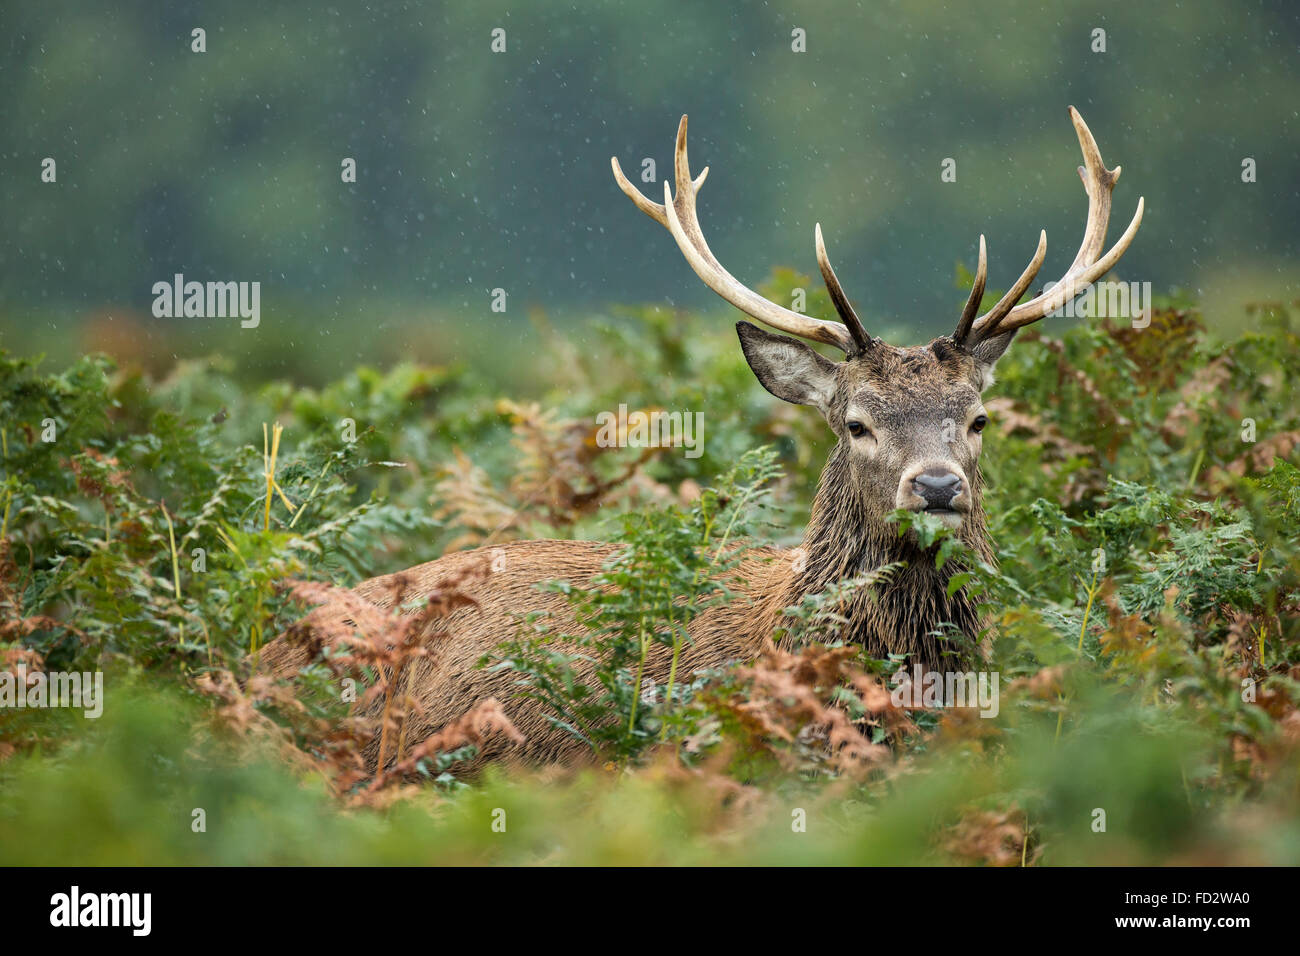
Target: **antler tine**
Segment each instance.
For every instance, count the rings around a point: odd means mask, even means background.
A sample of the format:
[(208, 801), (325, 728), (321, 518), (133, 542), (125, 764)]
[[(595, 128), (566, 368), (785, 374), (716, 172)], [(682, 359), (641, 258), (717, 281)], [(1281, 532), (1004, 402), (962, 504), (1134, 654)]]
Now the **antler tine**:
[(817, 260), (823, 279), (836, 310), (851, 334), (858, 351), (865, 351), (870, 345), (871, 339), (848, 299), (830, 263), (826, 251), (820, 224), (815, 223), (815, 241)]
[(987, 279), (987, 262), (985, 236), (981, 234), (979, 238), (979, 248), (977, 269), (970, 295), (964, 308), (954, 335), (954, 339), (958, 344), (962, 344), (968, 335), (984, 293)]
[(860, 349), (849, 326), (813, 318), (784, 308), (764, 298), (742, 284), (723, 267), (710, 250), (699, 225), (696, 210), (696, 196), (707, 175), (707, 167), (694, 182), (690, 176), (687, 152), (687, 117), (683, 114), (677, 134), (674, 162), (676, 197), (671, 183), (664, 181), (664, 204), (651, 202), (624, 177), (616, 159), (612, 159), (612, 167), (619, 186), (641, 211), (669, 229), (688, 264), (707, 285), (724, 299), (751, 317), (775, 329), (836, 347), (852, 356)]
[(976, 321), (974, 331), (980, 341), (1018, 329), (1041, 319), (1075, 297), (1083, 288), (1104, 276), (1124, 254), (1140, 227), (1144, 211), (1144, 197), (1139, 198), (1135, 214), (1128, 227), (1110, 251), (1102, 255), (1111, 207), (1112, 190), (1122, 171), (1120, 165), (1109, 171), (1105, 166), (1094, 138), (1079, 112), (1072, 105), (1069, 110), (1085, 163), (1078, 169), (1090, 202), (1084, 236), (1074, 260), (1064, 275), (1051, 289), (1020, 305), (1008, 302), (1006, 297), (988, 313)]
[(1046, 230), (1040, 230), (1040, 239), (1035, 253), (1027, 267), (1016, 282), (990, 310), (978, 320), (979, 326), (975, 329), (973, 338), (968, 342), (958, 339), (959, 344), (973, 345), (1006, 331), (1002, 326), (1002, 320), (1014, 307), (1030, 286), (1037, 275), (1045, 258), (1047, 243)]
[(1103, 250), (1111, 207), (1112, 191), (1122, 172), (1122, 167), (1117, 165), (1112, 171), (1106, 169), (1094, 137), (1083, 118), (1074, 107), (1070, 106), (1068, 111), (1079, 141), (1085, 164), (1077, 169), (1089, 199), (1089, 209), (1084, 238), (1069, 271), (1097, 260)]
[(998, 334), (1015, 330), (1038, 321), (1046, 315), (1060, 308), (1075, 297), (1087, 286), (1104, 276), (1119, 260), (1128, 249), (1140, 226), (1144, 212), (1144, 198), (1140, 197), (1133, 219), (1120, 238), (1107, 254), (1074, 275), (1067, 274), (1049, 291), (1011, 310), (997, 326)]
[[(637, 208), (664, 227), (668, 229), (668, 223), (664, 205), (654, 202), (648, 198), (626, 178), (616, 157), (611, 157), (611, 165), (616, 181), (622, 192), (630, 198)], [(692, 188), (697, 192), (703, 185), (709, 172), (709, 167), (705, 167), (692, 184)]]

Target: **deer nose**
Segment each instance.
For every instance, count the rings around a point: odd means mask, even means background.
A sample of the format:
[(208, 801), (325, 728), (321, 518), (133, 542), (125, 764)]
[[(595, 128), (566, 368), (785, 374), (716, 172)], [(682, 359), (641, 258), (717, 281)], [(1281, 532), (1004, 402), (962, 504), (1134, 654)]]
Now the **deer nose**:
[(925, 471), (915, 477), (913, 481), (913, 492), (924, 500), (928, 509), (945, 509), (951, 507), (951, 502), (962, 492), (962, 480), (958, 474), (944, 469), (932, 468)]

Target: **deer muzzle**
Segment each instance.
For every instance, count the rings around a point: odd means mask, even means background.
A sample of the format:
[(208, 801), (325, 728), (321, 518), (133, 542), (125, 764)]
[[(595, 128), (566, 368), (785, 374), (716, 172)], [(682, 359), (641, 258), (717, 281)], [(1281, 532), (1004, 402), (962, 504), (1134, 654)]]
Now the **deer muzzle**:
[(901, 478), (896, 498), (896, 505), (901, 508), (935, 513), (947, 524), (953, 527), (959, 526), (964, 512), (969, 512), (971, 503), (969, 483), (960, 467), (954, 464), (930, 464), (915, 466), (906, 470)]

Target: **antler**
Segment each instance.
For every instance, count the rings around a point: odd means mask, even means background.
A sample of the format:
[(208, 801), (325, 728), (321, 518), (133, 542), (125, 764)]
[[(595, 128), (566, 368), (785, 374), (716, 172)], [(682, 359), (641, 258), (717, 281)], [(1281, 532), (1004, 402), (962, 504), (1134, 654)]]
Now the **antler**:
[(696, 197), (708, 174), (707, 166), (694, 181), (690, 176), (687, 154), (687, 116), (683, 114), (677, 134), (674, 165), (676, 186), (675, 198), (668, 182), (664, 183), (665, 202), (661, 205), (646, 198), (624, 175), (616, 157), (611, 158), (613, 173), (620, 188), (641, 211), (668, 229), (691, 268), (716, 293), (746, 314), (778, 330), (837, 347), (850, 356), (869, 348), (871, 340), (851, 306), (827, 258), (819, 224), (815, 230), (818, 263), (832, 300), (844, 324), (813, 318), (784, 308), (764, 298), (741, 283), (720, 264), (706, 243), (696, 214)]
[(972, 322), (969, 317), (983, 292), (984, 264), (983, 236), (981, 240), (980, 265), (976, 283), (954, 336), (958, 343), (969, 349), (993, 337), (1011, 332), (1037, 321), (1059, 308), (1109, 271), (1127, 250), (1140, 225), (1144, 210), (1144, 198), (1139, 198), (1135, 215), (1126, 230), (1110, 251), (1102, 255), (1111, 207), (1111, 192), (1121, 173), (1121, 166), (1110, 170), (1105, 167), (1095, 140), (1078, 111), (1071, 105), (1069, 112), (1078, 137), (1085, 164), (1078, 170), (1089, 199), (1088, 215), (1083, 240), (1074, 261), (1060, 280), (1045, 292), (1020, 305), (1016, 304), (1036, 276), (1046, 252), (1046, 233), (1041, 231), (1038, 248), (1032, 261), (1018, 281), (990, 311)]

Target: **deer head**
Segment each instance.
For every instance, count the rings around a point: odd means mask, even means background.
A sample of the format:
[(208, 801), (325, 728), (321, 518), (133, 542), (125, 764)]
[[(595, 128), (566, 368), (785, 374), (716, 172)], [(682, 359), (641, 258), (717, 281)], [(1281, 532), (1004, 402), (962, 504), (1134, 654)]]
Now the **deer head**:
[(992, 308), (978, 316), (987, 278), (985, 239), (981, 236), (974, 285), (953, 333), (917, 347), (897, 348), (869, 335), (846, 296), (827, 257), (819, 223), (814, 230), (819, 268), (842, 324), (797, 313), (769, 301), (742, 284), (722, 266), (707, 246), (697, 217), (696, 198), (708, 174), (708, 167), (692, 180), (687, 157), (687, 116), (682, 117), (677, 134), (674, 167), (677, 194), (665, 180), (663, 205), (647, 199), (623, 174), (616, 158), (610, 160), (617, 183), (638, 208), (670, 231), (688, 264), (710, 288), (747, 315), (779, 331), (842, 350), (845, 360), (835, 363), (798, 339), (766, 332), (747, 322), (736, 323), (745, 358), (762, 385), (778, 399), (819, 408), (838, 440), (822, 483), (835, 482), (835, 500), (857, 515), (856, 526), (884, 526), (878, 519), (898, 508), (935, 512), (954, 530), (982, 524), (978, 467), (983, 429), (988, 420), (980, 396), (993, 382), (993, 368), (1020, 329), (1055, 311), (1109, 271), (1128, 248), (1141, 223), (1145, 203), (1140, 198), (1133, 219), (1115, 246), (1103, 255), (1113, 187), (1122, 169), (1106, 169), (1093, 137), (1076, 109), (1069, 109), (1085, 161), (1079, 170), (1089, 201), (1084, 237), (1074, 260), (1060, 280), (1029, 301), (1019, 303), (1039, 271), (1047, 249), (1044, 230), (1028, 268)]

